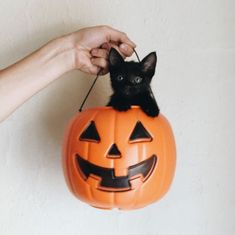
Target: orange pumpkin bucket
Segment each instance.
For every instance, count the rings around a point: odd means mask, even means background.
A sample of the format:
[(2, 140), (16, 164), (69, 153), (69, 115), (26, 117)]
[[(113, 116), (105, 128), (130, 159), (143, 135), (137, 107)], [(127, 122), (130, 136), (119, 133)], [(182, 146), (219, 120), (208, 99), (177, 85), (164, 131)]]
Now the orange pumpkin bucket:
[(170, 125), (166, 118), (161, 114), (156, 118), (149, 117), (137, 106), (133, 106), (130, 110), (123, 112), (116, 111), (111, 107), (102, 107), (87, 109), (77, 114), (71, 121), (68, 127), (64, 142), (63, 151), (63, 162), (64, 174), (68, 185), (72, 193), (81, 200), (95, 207), (106, 209), (118, 208), (126, 210), (140, 208), (154, 202), (162, 197), (168, 190), (173, 179), (176, 162), (176, 151), (173, 133)]

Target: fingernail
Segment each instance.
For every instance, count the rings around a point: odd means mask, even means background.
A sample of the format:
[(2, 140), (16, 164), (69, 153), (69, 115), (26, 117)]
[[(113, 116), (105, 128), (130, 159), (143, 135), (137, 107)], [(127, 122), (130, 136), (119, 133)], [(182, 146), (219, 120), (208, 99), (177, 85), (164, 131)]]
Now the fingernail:
[(128, 50), (128, 46), (126, 44), (122, 44), (120, 45), (121, 49), (122, 49), (126, 51)]
[(109, 49), (109, 44), (108, 43), (104, 43), (102, 46), (103, 49)]
[(98, 49), (92, 49), (92, 53), (96, 54), (98, 51)]
[(136, 44), (132, 42), (134, 49), (137, 45)]

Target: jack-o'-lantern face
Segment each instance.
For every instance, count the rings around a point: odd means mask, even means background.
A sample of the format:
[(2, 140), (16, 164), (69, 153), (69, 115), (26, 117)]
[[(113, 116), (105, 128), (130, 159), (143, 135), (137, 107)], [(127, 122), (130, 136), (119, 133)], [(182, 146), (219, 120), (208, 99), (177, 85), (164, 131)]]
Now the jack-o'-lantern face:
[(117, 207), (121, 209), (131, 209), (141, 207), (154, 201), (160, 198), (167, 190), (173, 177), (175, 165), (175, 148), (173, 136), (169, 125), (165, 118), (161, 115), (156, 118), (147, 117), (138, 107), (132, 107), (132, 109), (126, 112), (119, 112), (109, 107), (105, 107), (87, 110), (77, 115), (72, 121), (65, 140), (64, 151), (64, 170), (68, 185), (73, 193), (81, 199), (96, 207), (105, 208), (112, 208)]
[[(77, 154), (76, 157), (78, 168), (82, 176), (85, 180), (92, 176), (100, 180), (98, 187), (99, 190), (110, 191), (124, 191), (131, 190), (131, 180), (141, 177), (142, 181), (144, 182), (152, 172), (156, 164), (157, 160), (157, 156), (153, 155), (148, 159), (134, 165), (127, 167), (127, 175), (123, 176), (115, 176), (115, 168), (104, 168), (106, 167), (96, 165), (86, 160), (82, 157)], [(133, 143), (148, 142), (153, 141), (151, 136), (141, 123), (142, 122), (138, 121), (135, 126), (129, 138), (129, 143)], [(101, 141), (100, 135), (98, 132), (94, 121), (91, 121), (87, 128), (83, 131), (79, 139), (80, 141), (84, 141), (93, 142), (99, 144)], [(114, 159), (121, 158), (122, 154), (114, 142), (109, 149), (106, 157), (110, 159)]]

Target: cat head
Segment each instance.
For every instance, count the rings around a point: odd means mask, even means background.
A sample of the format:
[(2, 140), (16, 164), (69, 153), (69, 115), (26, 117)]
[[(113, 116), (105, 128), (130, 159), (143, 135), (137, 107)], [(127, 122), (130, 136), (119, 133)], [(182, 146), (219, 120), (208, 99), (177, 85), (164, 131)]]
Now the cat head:
[(109, 68), (111, 80), (112, 87), (114, 91), (121, 93), (125, 95), (135, 95), (142, 92), (148, 88), (150, 84), (151, 80), (154, 75), (156, 66), (157, 58), (156, 53), (152, 52), (145, 57), (141, 62), (128, 61), (124, 61), (123, 57), (119, 53), (115, 48), (111, 48), (109, 55)]

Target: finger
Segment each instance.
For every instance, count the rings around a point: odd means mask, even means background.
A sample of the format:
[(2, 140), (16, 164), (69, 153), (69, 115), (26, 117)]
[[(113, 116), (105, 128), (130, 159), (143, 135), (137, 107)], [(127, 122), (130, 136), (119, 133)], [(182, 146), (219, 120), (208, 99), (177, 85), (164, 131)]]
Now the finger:
[(108, 50), (106, 49), (101, 49), (95, 48), (97, 49), (94, 49), (91, 51), (91, 55), (94, 57), (98, 57), (107, 59), (108, 57)]
[(101, 48), (108, 50), (110, 50), (110, 44), (106, 42), (107, 43), (103, 43), (101, 46)]
[(108, 51), (112, 48), (114, 48), (121, 54), (124, 59), (127, 57), (132, 55), (133, 53), (133, 48), (126, 44), (121, 44), (119, 47), (118, 44), (114, 42), (109, 42), (111, 43), (105, 43), (100, 47), (107, 49)]
[(90, 74), (95, 75), (96, 75), (100, 72), (101, 68), (97, 66), (93, 65), (89, 66), (89, 67), (88, 71), (83, 71), (88, 73)]
[(132, 55), (134, 51), (132, 47), (127, 44), (123, 44), (125, 43), (121, 44), (119, 47), (119, 51), (124, 55), (125, 55), (125, 57), (131, 56)]
[(100, 75), (104, 75), (108, 73), (109, 72), (108, 68), (104, 68), (106, 69), (102, 69), (100, 73)]
[(91, 63), (96, 66), (101, 67), (99, 68), (106, 69), (108, 66), (108, 61), (106, 59), (102, 58), (91, 58)]
[(108, 52), (109, 54), (110, 49), (113, 48), (114, 48), (121, 53), (119, 49), (118, 43), (112, 42), (108, 43), (105, 43), (101, 45), (101, 48), (106, 49)]
[(89, 67), (89, 71), (87, 73), (94, 75), (98, 75), (98, 74), (102, 76), (103, 75), (107, 74), (109, 72), (108, 68), (105, 68), (103, 69), (97, 66), (93, 65)]
[(130, 40), (126, 34), (127, 33), (122, 32), (107, 26), (106, 28), (107, 30), (107, 39), (108, 43), (110, 41), (125, 43), (133, 47), (136, 47), (136, 44), (132, 41)]

